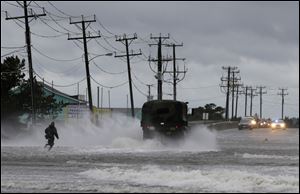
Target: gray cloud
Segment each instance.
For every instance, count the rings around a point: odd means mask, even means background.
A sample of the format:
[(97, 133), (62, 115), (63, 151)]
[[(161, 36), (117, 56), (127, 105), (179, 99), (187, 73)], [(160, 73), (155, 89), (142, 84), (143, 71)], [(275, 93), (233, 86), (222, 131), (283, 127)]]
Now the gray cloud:
[[(177, 56), (186, 58), (189, 71), (183, 81), (178, 84), (178, 97), (182, 100), (190, 100), (190, 107), (195, 107), (212, 102), (224, 106), (225, 102), (225, 95), (221, 93), (219, 88), (220, 78), (224, 72), (221, 66), (237, 66), (241, 71), (242, 82), (249, 85), (265, 85), (269, 87), (270, 96), (266, 95), (265, 99), (273, 103), (265, 104), (266, 112), (272, 117), (280, 113), (280, 98), (276, 94), (279, 87), (290, 87), (288, 99), (292, 105), (287, 105), (287, 115), (299, 116), (299, 2), (182, 2), (163, 2), (83, 1), (58, 1), (52, 3), (63, 12), (75, 16), (96, 14), (99, 20), (110, 32), (120, 35), (124, 33), (132, 34), (137, 33), (139, 37), (145, 38), (147, 42), (154, 42), (149, 39), (150, 32), (156, 35), (169, 33), (179, 43), (183, 42), (185, 46), (177, 48)], [(85, 76), (84, 62), (80, 67), (81, 60), (70, 62), (57, 62), (47, 58), (33, 50), (34, 67), (41, 75), (50, 80), (55, 79), (56, 83), (62, 85), (78, 81)], [(48, 56), (58, 59), (70, 59), (82, 56), (83, 51), (65, 36), (57, 38), (43, 38), (32, 35), (32, 45)], [(25, 45), (24, 36), (24, 30), (11, 20), (6, 21), (3, 11), (1, 17), (1, 46), (16, 46)], [(90, 67), (93, 75), (98, 81), (106, 85), (115, 85), (127, 80), (127, 73), (119, 75), (112, 75), (104, 72), (91, 63)], [(94, 60), (98, 66), (109, 72), (118, 72), (126, 70), (126, 62), (112, 57), (100, 57)], [(132, 64), (132, 71), (143, 82), (156, 84), (154, 74), (149, 68), (147, 60)], [(112, 98), (112, 106), (126, 106), (126, 94), (128, 94), (128, 85), (111, 90)], [(31, 31), (43, 35), (60, 35), (39, 20), (32, 20), (31, 25)], [(156, 57), (156, 47), (149, 48), (147, 44), (140, 39), (131, 44), (131, 49), (142, 49), (146, 56)], [(23, 14), (22, 9), (1, 1), (1, 9), (9, 11), (10, 16)], [(102, 54), (110, 51), (104, 49), (93, 40), (88, 43), (90, 53), (97, 54)], [(47, 2), (36, 2), (51, 13), (65, 17)], [(135, 105), (140, 107), (147, 98), (134, 89)], [(62, 26), (74, 32), (80, 33), (80, 29), (66, 21), (58, 21)], [(126, 47), (112, 38), (108, 38), (109, 43), (118, 49), (124, 51)], [(91, 23), (92, 27), (107, 36), (113, 36), (97, 23)], [(46, 16), (47, 24), (60, 31), (65, 31)], [(134, 78), (135, 83), (142, 92), (147, 93), (147, 87)], [(115, 50), (101, 38), (97, 41), (110, 50)], [(172, 86), (164, 83), (164, 92), (172, 93)], [(76, 93), (76, 87), (63, 89), (71, 94)], [(93, 98), (96, 99), (97, 84), (93, 83)], [(164, 48), (162, 53), (171, 55), (171, 49)], [(81, 91), (85, 91), (86, 83), (82, 82), (79, 87)], [(1, 56), (9, 51), (1, 49)], [(131, 60), (139, 62), (140, 58), (135, 58)], [(39, 13), (42, 9), (32, 8)], [(155, 86), (151, 92), (156, 94)], [(275, 111), (273, 102), (279, 111)], [(52, 72), (63, 72), (58, 75)], [(165, 94), (164, 98), (172, 98)], [(37, 6), (33, 2), (31, 6)], [(91, 54), (90, 58), (96, 55)], [(23, 26), (22, 22), (17, 22)], [(82, 43), (78, 43), (82, 48)], [(156, 68), (155, 64), (151, 65)], [(255, 108), (259, 108), (257, 104)]]

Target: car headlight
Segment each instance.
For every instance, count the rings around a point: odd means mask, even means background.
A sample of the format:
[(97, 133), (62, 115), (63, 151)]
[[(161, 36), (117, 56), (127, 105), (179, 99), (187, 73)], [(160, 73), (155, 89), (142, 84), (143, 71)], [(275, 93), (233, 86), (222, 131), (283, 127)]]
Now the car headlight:
[(251, 120), (251, 124), (254, 125), (256, 124), (256, 121), (255, 120)]
[(285, 127), (285, 124), (283, 123), (279, 125), (283, 128)]
[(276, 125), (277, 124), (273, 123), (272, 122), (271, 127), (275, 127)]

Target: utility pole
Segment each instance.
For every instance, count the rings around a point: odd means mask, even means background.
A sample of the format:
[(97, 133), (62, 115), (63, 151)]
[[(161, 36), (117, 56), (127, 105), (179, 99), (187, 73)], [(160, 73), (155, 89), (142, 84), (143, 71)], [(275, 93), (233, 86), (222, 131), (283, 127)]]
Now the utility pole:
[[(224, 87), (228, 88), (226, 90), (226, 106), (225, 119), (228, 120), (229, 114), (229, 98), (230, 86), (231, 86), (230, 82), (232, 79), (230, 77), (231, 72), (237, 69), (237, 67), (230, 67), (232, 66), (224, 67), (223, 65), (222, 69), (225, 70), (227, 70), (227, 77), (224, 78), (224, 77), (221, 78), (222, 84), (219, 86), (222, 88), (226, 88)], [(227, 82), (227, 86), (224, 85), (223, 82)]]
[(236, 83), (239, 79), (240, 81), (240, 77), (236, 77), (236, 74), (240, 72), (239, 70), (235, 71), (234, 70), (230, 73), (232, 73), (232, 110), (231, 114), (232, 112), (231, 119), (235, 118), (234, 117), (234, 97), (235, 87), (237, 83)]
[(147, 84), (148, 88), (148, 94), (147, 101), (151, 101), (153, 98), (151, 95), (151, 86), (152, 88), (153, 84)]
[(97, 86), (97, 107), (99, 110), (99, 86)]
[(53, 86), (54, 84), (52, 79), (51, 86), (52, 95), (54, 95), (54, 91)]
[(159, 46), (158, 47), (157, 59), (150, 59), (149, 57), (149, 61), (157, 61), (158, 69), (156, 79), (157, 77), (158, 83), (158, 92), (157, 90), (158, 96), (158, 100), (162, 100), (162, 78), (163, 74), (162, 69), (162, 62), (165, 61), (172, 61), (169, 59), (163, 59), (162, 56), (162, 51), (161, 47), (162, 45), (162, 41), (166, 39), (169, 39), (169, 33), (168, 36), (162, 37), (161, 34), (157, 37), (153, 37), (151, 33), (150, 35), (150, 39), (158, 39), (158, 43), (154, 44), (149, 44), (149, 46), (155, 45)]
[[(72, 22), (70, 17), (70, 24), (76, 24), (81, 23), (82, 27), (82, 31), (83, 35), (82, 37), (72, 37), (74, 38), (69, 37), (69, 33), (68, 36), (68, 40), (74, 40), (83, 39), (84, 49), (85, 60), (86, 72), (87, 82), (88, 90), (89, 108), (92, 113), (93, 113), (92, 93), (91, 88), (90, 76), (89, 67), (88, 53), (87, 46), (87, 41), (86, 39), (100, 38), (100, 31), (99, 32), (98, 31), (99, 35), (95, 36), (91, 36), (89, 32), (89, 36), (86, 36), (86, 29), (92, 22), (96, 22), (95, 15), (93, 20), (84, 20), (84, 16), (82, 14), (82, 20), (80, 21)], [(84, 24), (88, 23), (87, 26)]]
[(77, 94), (78, 98), (77, 96), (78, 101), (77, 110), (77, 120), (79, 118), (79, 114), (80, 104), (79, 91), (79, 81), (77, 84)]
[(111, 108), (110, 103), (110, 90), (108, 90), (108, 108), (110, 109)]
[[(115, 57), (127, 57), (127, 67), (128, 71), (129, 87), (130, 93), (131, 105), (131, 109), (132, 117), (135, 117), (134, 108), (134, 104), (132, 88), (132, 84), (130, 64), (130, 56), (134, 56), (141, 55), (141, 49), (139, 53), (133, 53), (133, 50), (130, 55), (129, 50), (129, 46), (135, 38), (136, 40), (138, 35), (134, 34), (134, 37), (129, 37), (131, 38), (126, 37), (126, 34), (124, 34), (123, 37), (117, 37), (116, 35), (116, 41), (122, 42), (125, 45), (126, 49), (126, 55), (115, 55)], [(127, 42), (130, 41), (129, 43)]]
[(243, 87), (244, 91), (240, 94), (245, 94), (245, 116), (247, 116), (247, 96), (249, 95), (248, 92), (248, 90), (252, 87), (248, 86)]
[(101, 107), (100, 114), (101, 112), (100, 116), (101, 114), (101, 118), (102, 120), (103, 110), (103, 87), (101, 87), (101, 106), (100, 109)]
[(279, 91), (278, 95), (281, 95), (282, 99), (282, 105), (281, 118), (284, 119), (284, 96), (288, 95), (289, 94), (284, 91), (287, 91), (287, 88), (279, 88), (280, 92)]
[(129, 115), (128, 104), (128, 93), (126, 96), (126, 108), (127, 112), (126, 110), (127, 114), (128, 115)]
[(43, 14), (32, 14), (33, 12), (31, 9), (31, 15), (28, 15), (28, 8), (27, 1), (23, 1), (24, 15), (25, 16), (9, 17), (6, 11), (6, 20), (17, 19), (25, 19), (25, 34), (27, 49), (28, 59), (29, 71), (29, 75), (31, 92), (31, 96), (32, 114), (32, 124), (35, 124), (36, 120), (36, 111), (35, 102), (34, 83), (33, 78), (34, 80), (33, 73), (32, 59), (31, 46), (31, 39), (30, 35), (31, 35), (29, 24), (28, 18), (32, 18), (31, 17), (35, 19), (38, 17), (42, 16), (46, 16), (44, 8), (43, 9)]
[(257, 89), (259, 89), (260, 101), (260, 119), (262, 119), (262, 94), (266, 94), (267, 92), (262, 90), (267, 87), (263, 86), (258, 86)]
[[(176, 58), (176, 52), (175, 50), (177, 46), (181, 46), (182, 48), (183, 44), (183, 43), (181, 44), (176, 44), (178, 45), (174, 44), (166, 45), (168, 47), (172, 47), (173, 49), (173, 73), (172, 71), (173, 75), (173, 100), (176, 100), (176, 86), (178, 78), (178, 74), (180, 73), (184, 73), (185, 75), (186, 71), (186, 70), (184, 71), (177, 71), (176, 68), (176, 60), (183, 60), (184, 62), (185, 58)], [(168, 73), (167, 70), (166, 73)]]
[(239, 94), (243, 94), (239, 91), (239, 87), (244, 85), (240, 83), (239, 83), (237, 84), (236, 85), (236, 99), (235, 114), (235, 118), (237, 118), (238, 103), (238, 100)]
[(86, 87), (86, 91), (85, 94), (86, 92), (85, 98), (86, 104), (88, 100), (88, 89)]
[(256, 90), (256, 88), (254, 88), (250, 87), (250, 116), (252, 116), (252, 104), (253, 106), (252, 101), (254, 96), (258, 96), (252, 92), (255, 92)]
[(103, 87), (101, 87), (101, 111), (102, 113), (103, 103)]

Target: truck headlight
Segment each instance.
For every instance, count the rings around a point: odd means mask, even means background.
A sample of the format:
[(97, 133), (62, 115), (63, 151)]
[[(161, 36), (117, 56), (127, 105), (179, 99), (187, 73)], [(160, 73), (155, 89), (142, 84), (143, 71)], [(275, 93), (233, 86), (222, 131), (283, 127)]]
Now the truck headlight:
[(254, 125), (256, 125), (256, 121), (255, 120), (251, 120), (251, 124)]

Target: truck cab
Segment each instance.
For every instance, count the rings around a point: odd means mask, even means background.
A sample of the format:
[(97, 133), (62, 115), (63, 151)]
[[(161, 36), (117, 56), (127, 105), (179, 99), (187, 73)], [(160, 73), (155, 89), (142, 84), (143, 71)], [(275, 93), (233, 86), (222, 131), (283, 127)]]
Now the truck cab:
[(172, 137), (170, 138), (180, 137), (184, 136), (188, 129), (187, 112), (187, 103), (179, 101), (169, 100), (155, 100), (151, 101), (145, 102), (142, 108), (142, 114), (141, 125), (143, 132), (143, 139), (150, 139), (160, 135), (165, 136)]

